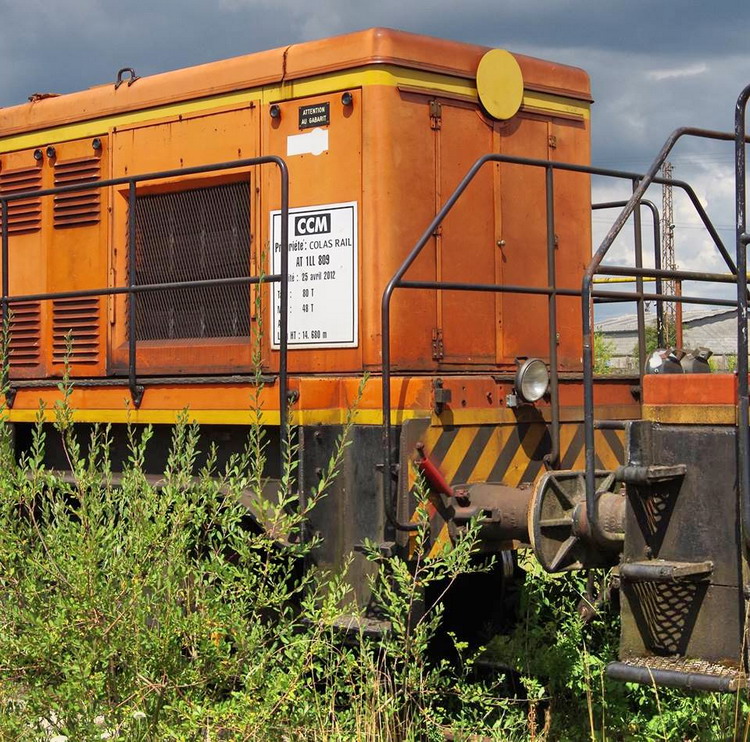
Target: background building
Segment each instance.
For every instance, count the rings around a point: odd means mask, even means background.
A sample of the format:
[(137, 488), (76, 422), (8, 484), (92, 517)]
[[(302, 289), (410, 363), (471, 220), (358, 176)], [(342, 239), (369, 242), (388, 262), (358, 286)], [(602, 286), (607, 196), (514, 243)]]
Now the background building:
[[(683, 311), (683, 346), (686, 351), (699, 347), (707, 347), (713, 352), (712, 363), (717, 370), (733, 370), (736, 362), (737, 329), (736, 310), (723, 308), (710, 310), (700, 309)], [(637, 318), (635, 314), (630, 314), (607, 319), (596, 323), (595, 328), (596, 332), (601, 334), (612, 354), (609, 363), (611, 369), (635, 370), (637, 365)], [(654, 312), (648, 312), (646, 316), (647, 327), (655, 328), (656, 317)]]

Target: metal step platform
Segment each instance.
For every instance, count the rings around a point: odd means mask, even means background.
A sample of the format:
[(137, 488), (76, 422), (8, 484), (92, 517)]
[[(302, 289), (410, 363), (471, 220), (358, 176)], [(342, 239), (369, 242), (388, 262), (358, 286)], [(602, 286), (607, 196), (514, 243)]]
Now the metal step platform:
[(665, 425), (646, 420), (631, 424), (629, 432), (629, 465), (618, 470), (619, 479), (625, 483), (627, 501), (624, 547), (619, 567), (621, 614), (620, 661), (607, 666), (607, 676), (623, 681), (715, 692), (736, 692), (745, 685), (745, 625), (746, 608), (743, 545), (739, 524), (736, 482), (736, 437), (733, 428), (717, 424)]
[(679, 657), (651, 657), (631, 658), (609, 664), (606, 669), (607, 676), (611, 679), (650, 685), (664, 686), (712, 692), (734, 693), (747, 686), (747, 677), (742, 669), (698, 659)]
[(713, 571), (713, 565), (711, 561), (691, 562), (681, 562), (656, 559), (652, 560), (625, 563), (620, 566), (620, 576), (622, 580), (628, 580), (634, 582), (664, 582), (697, 581), (707, 579)]

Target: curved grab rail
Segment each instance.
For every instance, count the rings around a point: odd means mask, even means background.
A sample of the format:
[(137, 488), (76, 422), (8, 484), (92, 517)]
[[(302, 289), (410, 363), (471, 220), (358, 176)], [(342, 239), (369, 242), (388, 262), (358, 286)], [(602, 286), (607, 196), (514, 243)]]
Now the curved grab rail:
[[(280, 273), (262, 277), (223, 278), (199, 281), (165, 283), (139, 286), (134, 284), (135, 270), (135, 250), (129, 250), (128, 287), (41, 293), (31, 297), (37, 300), (125, 294), (129, 296), (128, 365), (128, 383), (135, 402), (139, 398), (139, 387), (137, 380), (135, 324), (135, 297), (140, 293), (175, 288), (183, 288), (238, 284), (280, 283), (279, 315), (279, 371), (280, 445), (288, 451), (288, 338), (288, 246), (289, 170), (284, 159), (273, 154), (258, 157), (127, 176), (25, 192), (8, 193), (0, 196), (0, 218), (2, 222), (0, 233), (2, 279), (0, 302), (3, 317), (8, 317), (8, 308), (14, 302), (30, 299), (26, 297), (10, 297), (9, 289), (9, 203), (31, 196), (38, 198), (66, 193), (95, 190), (115, 186), (127, 186), (129, 207), (128, 224), (129, 245), (135, 245), (135, 200), (137, 183), (161, 179), (270, 164), (276, 165), (280, 174), (280, 200), (281, 214), (280, 243)], [(8, 378), (2, 378), (2, 387), (7, 388)]]
[[(448, 282), (406, 282), (402, 279), (439, 226), (483, 166), (489, 162), (516, 164), (544, 168), (548, 171), (558, 170), (630, 180), (634, 185), (634, 195), (628, 203), (632, 202), (638, 190), (635, 184), (641, 182), (645, 176), (639, 173), (539, 159), (518, 157), (492, 153), (478, 158), (431, 221), (384, 289), (381, 302), (382, 415), (383, 467), (383, 495), (386, 515), (393, 528), (402, 531), (414, 531), (419, 527), (412, 523), (398, 522), (396, 503), (392, 493), (392, 467), (391, 400), (390, 383), (391, 373), (390, 350), (390, 301), (395, 288), (421, 288), (528, 293), (581, 296), (581, 292), (560, 290), (553, 286), (537, 289), (516, 286), (455, 284)], [(683, 190), (695, 207), (699, 216), (720, 253), (734, 272), (734, 265), (720, 237), (710, 221), (697, 196), (689, 184), (680, 180), (665, 179), (652, 174), (652, 182), (659, 184), (669, 183)], [(647, 296), (641, 292), (641, 298), (659, 298), (671, 300), (675, 297)], [(637, 299), (637, 295), (631, 295), (633, 300)], [(606, 292), (613, 297), (614, 293)]]
[[(590, 535), (597, 536), (599, 527), (596, 509), (595, 460), (593, 413), (593, 340), (592, 293), (593, 277), (623, 227), (650, 185), (661, 183), (677, 185), (682, 181), (659, 178), (657, 174), (670, 152), (681, 138), (689, 136), (724, 141), (749, 141), (744, 132), (744, 104), (741, 134), (737, 123), (735, 134), (692, 127), (681, 127), (672, 132), (646, 173), (640, 180), (632, 195), (608, 232), (586, 269), (582, 281), (583, 373), (584, 399), (584, 435), (586, 503), (589, 520)], [(737, 276), (738, 294), (741, 282), (740, 275), (744, 276), (744, 301), (747, 308), (747, 290), (746, 269), (739, 272), (702, 207), (698, 207), (697, 198), (690, 188), (691, 199), (731, 272)], [(748, 488), (750, 490), (750, 461), (747, 462)], [(747, 349), (747, 332), (745, 328), (745, 349)], [(738, 237), (738, 259), (740, 254)], [(750, 513), (747, 521), (750, 527)], [(750, 501), (750, 491), (747, 497)]]
[[(656, 269), (661, 269), (661, 232), (659, 214), (656, 205), (648, 199), (642, 199), (639, 205), (650, 210), (652, 217), (653, 228), (654, 262)], [(646, 343), (645, 336), (644, 303), (639, 300), (638, 309), (638, 333), (639, 363)], [(659, 345), (663, 345), (663, 302), (658, 300), (656, 304), (657, 326), (657, 334)], [(592, 204), (592, 210), (597, 210), (617, 208), (622, 208), (627, 205), (627, 201), (612, 201)], [(642, 268), (642, 251), (639, 247), (641, 225), (640, 218), (636, 221), (636, 268)], [(636, 276), (636, 294), (642, 294), (642, 276)], [(661, 294), (663, 289), (661, 277), (656, 277), (656, 293)]]

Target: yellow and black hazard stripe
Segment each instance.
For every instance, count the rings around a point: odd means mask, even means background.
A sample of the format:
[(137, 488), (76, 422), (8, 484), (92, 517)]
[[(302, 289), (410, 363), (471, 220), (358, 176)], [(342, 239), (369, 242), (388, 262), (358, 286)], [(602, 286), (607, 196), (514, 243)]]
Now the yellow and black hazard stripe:
[[(482, 482), (497, 482), (512, 486), (533, 482), (544, 468), (544, 456), (552, 450), (552, 442), (548, 426), (543, 423), (519, 423), (515, 425), (486, 425), (445, 427), (431, 426), (425, 431), (423, 440), (425, 452), (450, 484), (462, 484)], [(584, 463), (584, 432), (582, 423), (562, 424), (560, 432), (560, 469), (582, 468)], [(596, 430), (595, 435), (596, 467), (603, 469), (613, 469), (624, 462), (624, 445), (621, 431), (609, 430)]]
[[(533, 483), (544, 470), (544, 456), (552, 450), (552, 442), (548, 426), (543, 421), (510, 425), (484, 425), (448, 426), (430, 425), (420, 431), (420, 440), (424, 445), (424, 452), (440, 470), (447, 482), (453, 485), (493, 482), (514, 486)], [(564, 470), (584, 468), (584, 430), (582, 422), (561, 424), (559, 468)], [(614, 430), (596, 430), (595, 436), (596, 468), (611, 470), (624, 463), (624, 445), (623, 432)], [(431, 495), (427, 503), (431, 537), (428, 553), (433, 555), (450, 543), (447, 521), (443, 515), (444, 509), (441, 496)], [(407, 484), (409, 494), (411, 519), (414, 523), (419, 517), (413, 492), (416, 481), (415, 467), (409, 466)], [(407, 446), (416, 444), (410, 440)], [(416, 437), (413, 432), (408, 439)]]

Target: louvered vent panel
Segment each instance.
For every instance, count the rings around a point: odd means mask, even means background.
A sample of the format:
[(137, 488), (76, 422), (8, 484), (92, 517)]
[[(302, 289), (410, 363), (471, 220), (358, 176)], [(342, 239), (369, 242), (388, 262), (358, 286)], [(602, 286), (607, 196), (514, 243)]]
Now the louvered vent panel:
[[(95, 224), (100, 221), (100, 189), (89, 190), (58, 194), (54, 195), (54, 227), (71, 227)], [(56, 162), (54, 172), (54, 179), (55, 187), (84, 184), (100, 180), (100, 160), (95, 157)]]
[(39, 302), (28, 302), (26, 303), (13, 303), (10, 309), (11, 320), (9, 329), (10, 333), (9, 362), (11, 368), (34, 367), (40, 363), (41, 310)]
[(98, 297), (88, 298), (62, 299), (53, 301), (53, 363), (64, 364), (67, 351), (67, 335), (72, 337), (72, 345), (69, 360), (70, 364), (97, 364), (99, 360), (100, 341), (99, 337), (100, 303)]
[[(33, 196), (7, 202), (8, 212), (8, 234), (14, 234), (26, 233), (39, 230), (41, 225), (41, 198)], [(40, 168), (32, 168), (0, 171), (0, 196), (41, 190), (42, 180), (42, 174)], [(0, 212), (0, 229), (4, 215)]]

